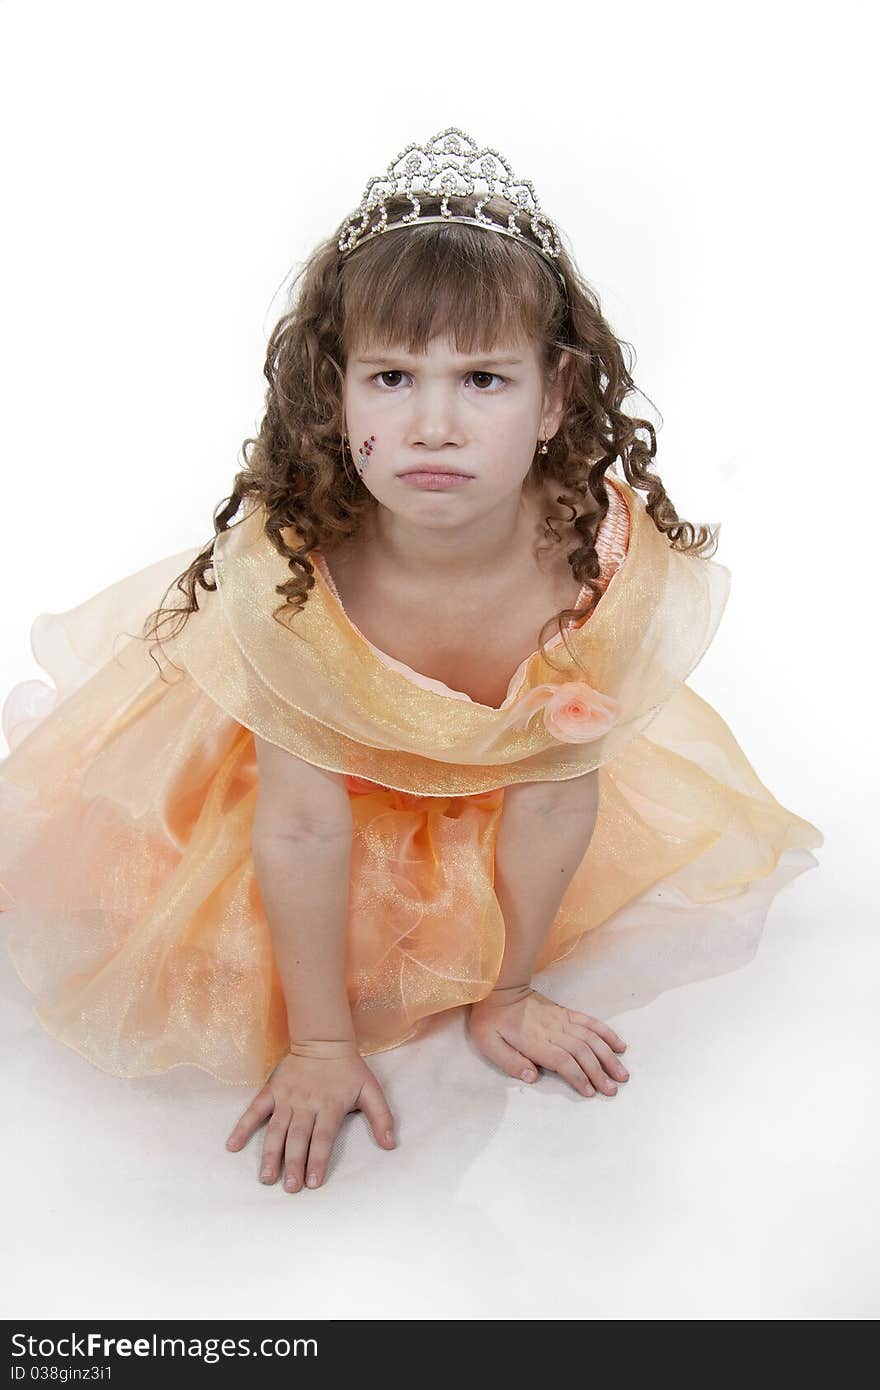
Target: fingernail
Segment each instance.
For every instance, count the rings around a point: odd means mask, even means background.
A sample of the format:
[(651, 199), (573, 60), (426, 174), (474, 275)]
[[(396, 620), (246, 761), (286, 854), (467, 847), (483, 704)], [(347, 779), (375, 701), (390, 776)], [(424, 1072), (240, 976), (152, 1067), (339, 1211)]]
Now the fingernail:
[(385, 1138), (386, 1142), (393, 1142), (393, 1131), (389, 1129), (385, 1133)]
[(313, 1174), (310, 1174), (307, 1180), (308, 1186), (312, 1187), (316, 1186), (318, 1182), (317, 1175)]
[(530, 1081), (534, 1079), (535, 1073), (528, 1069), (522, 1070), (521, 1076), (524, 1081)]
[(287, 1190), (293, 1190), (296, 1185), (296, 1179), (292, 1176), (287, 1178), (285, 1182), (285, 1186)]

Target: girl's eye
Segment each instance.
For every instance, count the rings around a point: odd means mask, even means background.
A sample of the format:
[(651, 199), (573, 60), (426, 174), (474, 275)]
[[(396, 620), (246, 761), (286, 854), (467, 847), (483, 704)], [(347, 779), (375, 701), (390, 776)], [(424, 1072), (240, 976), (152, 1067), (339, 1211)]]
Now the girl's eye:
[[(502, 384), (493, 391), (482, 385), (477, 386), (477, 390), (482, 393), (489, 394), (496, 393), (506, 385), (507, 379), (490, 372), (482, 371), (477, 371), (467, 374), (472, 377), (495, 380)], [(387, 384), (383, 379), (387, 377), (401, 377), (409, 374), (395, 369), (390, 369), (376, 375), (372, 379), (381, 384), (381, 388), (391, 391), (396, 390), (396, 383)]]
[(489, 372), (482, 372), (478, 371), (471, 374), (474, 377), (479, 377), (497, 380), (503, 384), (506, 379)]

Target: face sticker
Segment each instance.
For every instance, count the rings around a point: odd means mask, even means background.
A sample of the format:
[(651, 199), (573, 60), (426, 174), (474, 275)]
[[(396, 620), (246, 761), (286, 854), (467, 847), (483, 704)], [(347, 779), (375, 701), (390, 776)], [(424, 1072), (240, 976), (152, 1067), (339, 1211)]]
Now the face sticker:
[(366, 464), (373, 449), (375, 442), (375, 436), (371, 435), (368, 439), (364, 440), (358, 451), (358, 469), (359, 475), (362, 475)]

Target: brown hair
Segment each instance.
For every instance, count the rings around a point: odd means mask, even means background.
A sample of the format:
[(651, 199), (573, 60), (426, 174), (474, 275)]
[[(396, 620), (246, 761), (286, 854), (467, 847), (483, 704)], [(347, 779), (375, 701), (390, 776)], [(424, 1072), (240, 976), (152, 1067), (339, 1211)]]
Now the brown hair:
[[(610, 505), (604, 475), (618, 457), (629, 485), (647, 492), (646, 512), (675, 549), (704, 554), (718, 532), (680, 519), (658, 475), (648, 471), (657, 448), (652, 423), (623, 413), (623, 401), (635, 388), (619, 341), (601, 312), (598, 299), (563, 248), (556, 260), (568, 286), (568, 307), (552, 267), (516, 239), (450, 221), (369, 237), (344, 258), (337, 249), (338, 231), (315, 249), (296, 278), (303, 283), (270, 336), (263, 370), (269, 385), (258, 437), (245, 439), (242, 449), (245, 467), (235, 475), (231, 494), (214, 512), (215, 538), (231, 524), (245, 498), (255, 498), (265, 507), (265, 533), (289, 565), (291, 577), (275, 589), (285, 600), (272, 613), (300, 613), (316, 580), (309, 552), (355, 534), (365, 513), (378, 504), (345, 458), (343, 400), (345, 361), (355, 342), (423, 354), (434, 335), (447, 336), (459, 353), (471, 355), (525, 339), (539, 344), (545, 387), (558, 369), (563, 347), (572, 355), (565, 377), (565, 409), (559, 430), (533, 462), (523, 488), (539, 488), (546, 477), (556, 478), (567, 494), (556, 499), (573, 513), (567, 521), (578, 542), (567, 556), (575, 579), (599, 598), (596, 532)], [(143, 638), (157, 637), (160, 623), (179, 616), (175, 635), (198, 606), (195, 587), (214, 592), (217, 583), (204, 577), (213, 564), (213, 538), (173, 585), (188, 599), (186, 608), (158, 608), (144, 621)], [(565, 641), (565, 625), (584, 617), (588, 609), (564, 609), (540, 629), (539, 642), (543, 653), (546, 627), (553, 623)], [(497, 196), (485, 207), (502, 221), (515, 209)], [(410, 202), (398, 198), (387, 201), (390, 221), (410, 210)], [(599, 507), (588, 517), (579, 511), (577, 502), (591, 496)], [(439, 199), (421, 198), (422, 213), (439, 213)], [(292, 527), (304, 543), (292, 548), (281, 534)], [(562, 539), (547, 516), (544, 528), (559, 543)]]

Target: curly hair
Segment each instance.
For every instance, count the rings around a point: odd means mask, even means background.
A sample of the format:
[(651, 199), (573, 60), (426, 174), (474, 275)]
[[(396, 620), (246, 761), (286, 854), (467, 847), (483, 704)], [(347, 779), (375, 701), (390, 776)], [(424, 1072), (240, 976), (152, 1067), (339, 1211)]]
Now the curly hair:
[[(620, 341), (601, 312), (599, 301), (563, 247), (556, 261), (569, 289), (567, 305), (552, 267), (516, 238), (491, 234), (464, 223), (414, 225), (409, 231), (368, 237), (344, 258), (337, 249), (338, 230), (314, 250), (295, 279), (287, 310), (271, 332), (264, 367), (268, 388), (259, 433), (242, 444), (245, 467), (235, 476), (231, 493), (214, 511), (214, 537), (163, 594), (176, 587), (187, 600), (186, 607), (158, 608), (145, 619), (141, 639), (158, 638), (160, 624), (178, 617), (174, 636), (197, 608), (196, 587), (214, 593), (217, 579), (209, 579), (216, 536), (230, 527), (244, 499), (255, 498), (265, 511), (265, 533), (290, 566), (291, 578), (275, 587), (284, 600), (272, 614), (300, 613), (316, 580), (309, 552), (357, 534), (364, 515), (378, 503), (345, 461), (343, 391), (346, 361), (356, 342), (422, 354), (434, 336), (446, 336), (462, 355), (491, 351), (496, 344), (528, 341), (537, 345), (545, 389), (557, 374), (566, 352), (563, 419), (545, 454), (537, 453), (522, 488), (540, 488), (546, 479), (557, 480), (563, 490), (556, 500), (572, 512), (566, 522), (577, 542), (567, 555), (573, 577), (592, 594), (586, 609), (566, 608), (542, 626), (537, 640), (545, 657), (546, 629), (553, 623), (565, 642), (565, 628), (587, 616), (601, 593), (595, 535), (610, 505), (604, 475), (618, 457), (628, 483), (647, 492), (646, 512), (675, 549), (702, 554), (717, 543), (717, 530), (680, 520), (658, 474), (649, 471), (657, 449), (653, 424), (623, 412), (624, 400), (635, 388)], [(497, 196), (485, 206), (498, 218), (523, 214)], [(387, 201), (391, 221), (411, 209), (405, 197)], [(423, 214), (439, 212), (439, 199), (421, 198)], [(562, 540), (548, 515), (544, 534)], [(292, 546), (281, 532), (289, 527), (302, 543)], [(597, 505), (580, 510), (588, 496)]]

